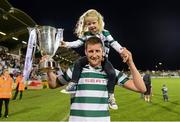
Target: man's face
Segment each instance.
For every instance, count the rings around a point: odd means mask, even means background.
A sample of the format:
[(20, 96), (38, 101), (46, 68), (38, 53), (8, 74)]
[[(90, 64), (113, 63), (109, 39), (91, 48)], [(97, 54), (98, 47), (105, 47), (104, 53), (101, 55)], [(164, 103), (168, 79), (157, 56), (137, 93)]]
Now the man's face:
[(101, 62), (103, 59), (103, 52), (101, 44), (95, 44), (91, 45), (93, 44), (88, 44), (86, 49), (85, 52), (86, 55), (88, 59), (90, 65), (94, 67), (101, 66)]

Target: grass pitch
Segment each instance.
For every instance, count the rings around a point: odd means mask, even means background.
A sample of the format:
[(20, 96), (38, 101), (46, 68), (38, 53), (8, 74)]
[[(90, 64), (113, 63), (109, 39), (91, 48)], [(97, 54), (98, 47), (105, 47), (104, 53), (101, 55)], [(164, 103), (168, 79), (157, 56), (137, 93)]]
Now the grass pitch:
[[(180, 121), (180, 78), (156, 78), (152, 80), (153, 91), (152, 102), (147, 104), (141, 97), (140, 93), (136, 93), (125, 89), (118, 86), (116, 86), (115, 95), (116, 99), (119, 109), (117, 110), (110, 110), (111, 118), (112, 121)], [(10, 101), (9, 112), (9, 118), (0, 118), (0, 121), (66, 121), (68, 120), (70, 104), (70, 95), (60, 93), (60, 88), (57, 89), (53, 89), (31, 90), (25, 90), (23, 94), (23, 99), (18, 101), (18, 96), (16, 101)], [(161, 89), (163, 84), (166, 84), (168, 88), (169, 102), (165, 102), (163, 101)], [(3, 107), (2, 114), (4, 113), (4, 105)]]

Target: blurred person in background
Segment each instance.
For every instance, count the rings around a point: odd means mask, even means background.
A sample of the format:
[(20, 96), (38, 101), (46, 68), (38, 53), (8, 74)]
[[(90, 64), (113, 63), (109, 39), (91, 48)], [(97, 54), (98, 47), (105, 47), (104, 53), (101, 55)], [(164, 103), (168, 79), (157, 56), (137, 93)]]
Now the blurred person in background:
[(164, 83), (163, 86), (161, 90), (162, 90), (163, 98), (164, 101), (168, 101), (168, 89)]
[(13, 98), (13, 100), (16, 100), (16, 98), (19, 92), (20, 92), (19, 100), (21, 100), (23, 95), (23, 90), (24, 92), (25, 86), (23, 80), (23, 76), (22, 72), (19, 72), (19, 73), (16, 79), (16, 90), (15, 94)]
[(3, 73), (0, 77), (0, 118), (2, 115), (1, 111), (2, 113), (3, 100), (5, 103), (5, 112), (4, 117), (7, 118), (8, 118), (9, 110), (9, 105), (10, 99), (12, 96), (12, 92), (13, 82), (14, 82), (12, 78), (9, 74), (9, 73), (8, 69), (3, 69)]
[(2, 74), (3, 70), (3, 66), (0, 62), (0, 76)]
[(148, 70), (145, 75), (143, 77), (144, 82), (147, 90), (146, 91), (144, 94), (144, 100), (147, 102), (151, 102), (151, 93), (152, 95), (151, 91), (152, 87), (151, 89), (152, 85), (151, 84), (151, 78), (150, 73)]

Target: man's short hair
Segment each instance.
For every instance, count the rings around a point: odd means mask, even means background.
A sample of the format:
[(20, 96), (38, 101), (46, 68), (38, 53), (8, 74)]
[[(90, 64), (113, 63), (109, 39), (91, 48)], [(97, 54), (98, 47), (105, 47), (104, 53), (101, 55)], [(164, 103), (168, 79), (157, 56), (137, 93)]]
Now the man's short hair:
[(101, 39), (95, 36), (93, 36), (89, 38), (85, 41), (85, 49), (87, 49), (87, 45), (90, 45), (88, 44), (92, 45), (97, 44), (101, 44), (103, 48), (103, 45)]

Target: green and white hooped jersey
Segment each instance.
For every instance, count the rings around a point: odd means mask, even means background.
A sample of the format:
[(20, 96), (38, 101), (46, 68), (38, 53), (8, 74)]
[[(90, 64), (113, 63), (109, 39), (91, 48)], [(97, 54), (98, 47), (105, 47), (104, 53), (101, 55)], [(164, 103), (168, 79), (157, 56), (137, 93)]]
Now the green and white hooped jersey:
[[(74, 99), (72, 101), (70, 113), (69, 121), (76, 122), (110, 122), (110, 117), (108, 105), (108, 100), (107, 81), (107, 76), (105, 72), (101, 70), (103, 69), (101, 68), (94, 68), (89, 65), (86, 65), (83, 69), (80, 78), (78, 82), (77, 89)], [(123, 85), (128, 79), (126, 75), (116, 70), (117, 77), (118, 81), (118, 85)], [(67, 70), (67, 72), (63, 75), (64, 80), (60, 79), (61, 83), (65, 84), (65, 80), (67, 80), (71, 79), (72, 75), (72, 68), (71, 68)]]

